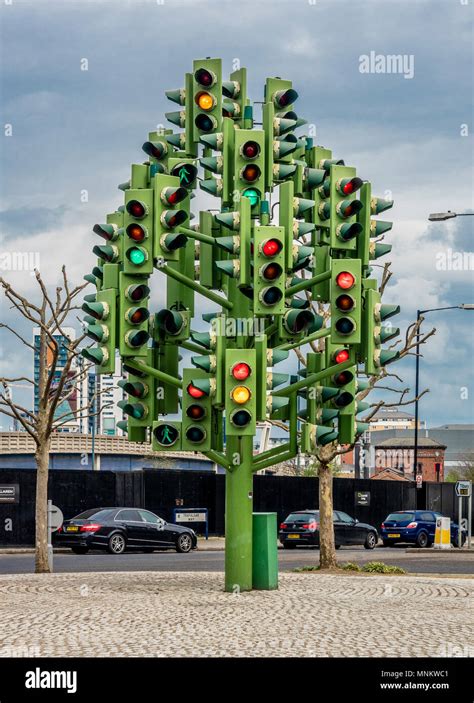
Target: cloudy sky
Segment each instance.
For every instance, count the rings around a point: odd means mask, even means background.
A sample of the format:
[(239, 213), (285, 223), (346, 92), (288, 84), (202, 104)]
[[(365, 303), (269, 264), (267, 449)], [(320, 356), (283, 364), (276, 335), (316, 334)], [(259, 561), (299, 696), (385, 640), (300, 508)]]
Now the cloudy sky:
[[(56, 285), (63, 262), (76, 283), (93, 265), (91, 226), (122, 203), (117, 184), (128, 179), (130, 164), (145, 159), (140, 147), (149, 131), (164, 123), (163, 112), (176, 109), (164, 96), (164, 90), (181, 86), (194, 58), (222, 56), (225, 75), (232, 71), (236, 60), (249, 69), (249, 97), (261, 101), (266, 76), (290, 78), (299, 93), (298, 113), (317, 129), (315, 142), (330, 149), (372, 183), (375, 194), (395, 199), (395, 206), (383, 219), (393, 219), (391, 262), (394, 275), (383, 299), (403, 306), (396, 324), (403, 328), (416, 317), (416, 310), (474, 302), (472, 259), (474, 249), (472, 217), (461, 217), (446, 223), (428, 223), (428, 213), (442, 211), (473, 212), (472, 105), (472, 2), (461, 0), (183, 0), (103, 1), (6, 0), (1, 6), (3, 115), (1, 217), (4, 252), (29, 252), (50, 285)], [(424, 326), (438, 329), (424, 350), (420, 383), (431, 391), (422, 401), (420, 415), (430, 425), (473, 422), (474, 375), (474, 311), (452, 310), (429, 314)], [(30, 352), (10, 340), (2, 344), (2, 368), (5, 375), (20, 375), (31, 368)], [(361, 57), (373, 55), (404, 55), (406, 70), (399, 73), (361, 73)], [(3, 274), (27, 295), (34, 296), (35, 284), (30, 271), (7, 271)], [(407, 387), (414, 384), (414, 357), (410, 357), (395, 368)], [(2, 317), (29, 335), (27, 329), (3, 304)], [(211, 205), (201, 195), (193, 203), (194, 212)], [(154, 300), (159, 307), (161, 298), (156, 284)], [(465, 254), (461, 269), (458, 253)]]

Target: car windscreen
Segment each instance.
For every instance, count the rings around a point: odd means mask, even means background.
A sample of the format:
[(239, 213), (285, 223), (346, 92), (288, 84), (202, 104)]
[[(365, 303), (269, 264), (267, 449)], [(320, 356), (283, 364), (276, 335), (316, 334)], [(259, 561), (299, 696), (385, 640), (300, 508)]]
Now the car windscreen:
[(292, 513), (286, 518), (285, 522), (297, 522), (306, 523), (311, 522), (317, 520), (319, 513)]
[(413, 513), (401, 512), (396, 513), (392, 513), (386, 518), (385, 522), (393, 521), (399, 523), (407, 524), (414, 520), (415, 515)]
[(84, 512), (72, 518), (73, 520), (82, 519), (91, 519), (92, 517), (96, 520), (105, 519), (110, 515), (112, 511), (110, 509), (106, 510), (102, 509), (91, 509)]

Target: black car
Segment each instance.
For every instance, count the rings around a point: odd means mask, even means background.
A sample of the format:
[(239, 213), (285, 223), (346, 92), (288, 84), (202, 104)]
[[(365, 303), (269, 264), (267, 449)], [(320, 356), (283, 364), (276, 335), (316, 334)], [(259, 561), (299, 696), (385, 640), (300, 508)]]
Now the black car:
[(55, 533), (54, 546), (70, 547), (75, 554), (85, 554), (91, 549), (104, 549), (113, 554), (122, 554), (127, 548), (151, 553), (155, 549), (175, 548), (177, 552), (186, 553), (197, 547), (197, 536), (191, 528), (168, 523), (150, 511), (136, 508), (115, 507), (90, 509), (63, 523), (60, 529)]
[[(280, 526), (279, 539), (285, 549), (295, 548), (298, 544), (305, 545), (319, 546), (319, 510), (293, 511)], [(362, 545), (367, 549), (374, 549), (378, 542), (378, 533), (375, 527), (358, 521), (342, 511), (333, 511), (336, 550), (343, 545)]]

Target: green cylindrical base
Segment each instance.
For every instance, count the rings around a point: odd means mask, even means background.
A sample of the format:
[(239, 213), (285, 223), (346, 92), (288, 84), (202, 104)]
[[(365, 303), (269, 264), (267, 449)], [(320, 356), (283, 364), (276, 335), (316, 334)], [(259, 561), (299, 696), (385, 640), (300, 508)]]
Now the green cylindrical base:
[[(240, 438), (227, 436), (227, 457), (235, 468), (226, 474), (225, 555), (225, 591), (230, 592), (240, 592), (252, 589), (252, 522), (253, 500), (252, 447), (253, 437), (244, 437)], [(240, 465), (233, 462), (236, 458), (240, 461)]]
[(274, 590), (278, 588), (278, 566), (277, 543), (277, 513), (253, 513), (253, 562), (252, 566), (253, 582), (253, 588), (261, 590)]

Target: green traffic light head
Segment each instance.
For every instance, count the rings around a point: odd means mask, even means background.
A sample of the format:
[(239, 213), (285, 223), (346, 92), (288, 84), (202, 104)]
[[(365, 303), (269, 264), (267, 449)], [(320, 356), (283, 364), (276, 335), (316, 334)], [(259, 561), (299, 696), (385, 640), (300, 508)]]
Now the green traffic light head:
[(129, 347), (133, 349), (137, 349), (141, 347), (147, 343), (149, 339), (149, 335), (148, 331), (144, 330), (131, 330), (125, 334), (125, 342)]
[(301, 334), (307, 330), (314, 321), (315, 314), (309, 310), (302, 310), (290, 309), (285, 314), (283, 318), (283, 325), (289, 334)]
[(117, 239), (119, 235), (119, 227), (115, 224), (95, 224), (93, 227), (93, 232), (108, 241), (113, 241)]
[(242, 197), (248, 198), (250, 202), (251, 207), (254, 208), (258, 206), (260, 202), (261, 198), (261, 193), (258, 189), (254, 188), (247, 188), (241, 193)]
[(105, 343), (109, 336), (109, 331), (106, 325), (94, 324), (88, 324), (84, 333), (98, 343)]
[(352, 217), (358, 213), (363, 207), (362, 201), (355, 199), (344, 199), (336, 204), (336, 212), (339, 217), (345, 219)]
[(139, 284), (132, 284), (127, 287), (124, 292), (126, 298), (131, 302), (141, 302), (150, 295), (150, 288), (146, 285), (141, 283)]
[(81, 308), (83, 311), (96, 320), (106, 320), (110, 313), (110, 309), (108, 303), (104, 302), (99, 302), (90, 301), (84, 302)]
[(108, 360), (108, 353), (105, 347), (100, 348), (82, 349), (81, 354), (84, 358), (100, 367), (106, 364)]
[(133, 246), (127, 250), (125, 254), (128, 261), (132, 264), (136, 266), (141, 266), (148, 261), (148, 252), (142, 247), (137, 246)]
[(168, 151), (168, 145), (164, 142), (158, 141), (160, 142), (146, 141), (142, 146), (143, 151), (149, 156), (155, 159), (163, 159), (167, 155)]
[(178, 89), (174, 89), (165, 91), (165, 94), (168, 99), (182, 106), (185, 105), (186, 93), (184, 88), (180, 88)]
[(175, 336), (179, 335), (186, 325), (186, 321), (183, 315), (179, 311), (164, 309), (156, 314), (155, 318), (160, 331), (165, 335)]
[(291, 88), (281, 90), (277, 91), (272, 95), (272, 100), (276, 108), (281, 110), (287, 108), (295, 102), (298, 98), (298, 94), (295, 90)]
[(216, 356), (211, 354), (207, 355), (192, 356), (191, 361), (193, 365), (209, 373), (214, 373), (216, 369)]
[(108, 263), (113, 263), (118, 261), (120, 255), (119, 250), (116, 246), (112, 245), (95, 245), (92, 250), (95, 255)]
[(371, 198), (371, 214), (376, 215), (384, 211), (393, 207), (393, 200), (384, 199), (375, 197)]
[(356, 222), (352, 223), (343, 223), (337, 226), (336, 230), (336, 234), (338, 238), (345, 242), (353, 239), (360, 235), (363, 230), (363, 226), (359, 223)]
[(131, 403), (127, 401), (120, 401), (116, 404), (123, 410), (124, 414), (129, 416), (136, 420), (142, 420), (146, 418), (148, 414), (148, 408), (145, 404), (139, 403)]
[(129, 324), (135, 325), (139, 325), (148, 320), (150, 315), (149, 310), (145, 307), (129, 307), (125, 314), (125, 318)]
[(183, 109), (183, 111), (174, 111), (165, 113), (165, 118), (170, 122), (183, 129), (186, 125), (186, 113)]
[[(171, 252), (181, 248), (185, 247), (188, 241), (186, 235), (179, 233), (170, 233), (161, 235), (160, 242), (161, 248), (166, 252)], [(177, 212), (183, 212), (182, 210)]]
[(123, 389), (125, 393), (136, 398), (144, 398), (148, 395), (149, 391), (148, 385), (140, 381), (134, 382), (127, 380), (119, 380), (117, 385)]

